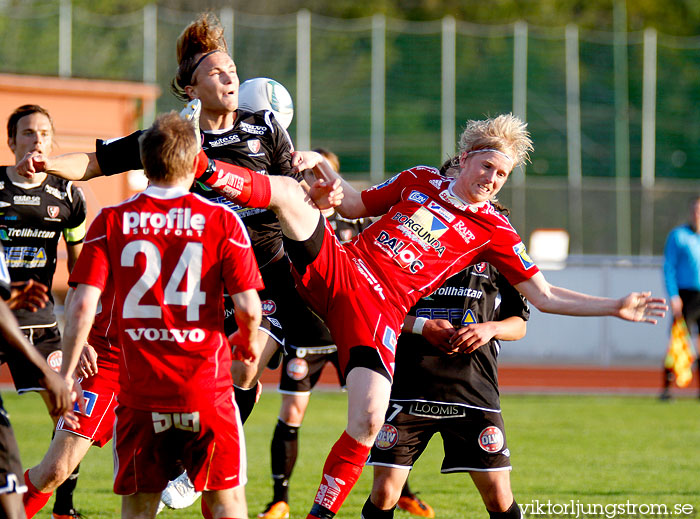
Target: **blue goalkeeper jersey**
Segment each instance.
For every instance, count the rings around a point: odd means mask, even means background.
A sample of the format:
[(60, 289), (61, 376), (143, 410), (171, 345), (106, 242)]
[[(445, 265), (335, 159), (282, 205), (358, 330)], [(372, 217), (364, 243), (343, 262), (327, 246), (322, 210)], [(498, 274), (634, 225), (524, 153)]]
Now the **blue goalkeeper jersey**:
[(688, 223), (674, 228), (670, 233), (667, 239), (664, 251), (664, 274), (666, 287), (669, 297), (677, 296), (680, 289), (700, 291), (700, 234), (696, 233)]

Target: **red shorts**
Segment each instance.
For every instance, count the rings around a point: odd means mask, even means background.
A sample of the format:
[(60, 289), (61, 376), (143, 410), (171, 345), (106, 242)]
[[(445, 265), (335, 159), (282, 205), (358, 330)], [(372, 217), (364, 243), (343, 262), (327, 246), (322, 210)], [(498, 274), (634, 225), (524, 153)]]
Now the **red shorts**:
[[(317, 229), (310, 239), (314, 242), (305, 246), (306, 252), (318, 250), (314, 258), (298, 258), (308, 265), (302, 275), (293, 266), (292, 270), (300, 293), (305, 300), (324, 320), (337, 346), (341, 371), (345, 373), (351, 347), (368, 346), (377, 350), (388, 373), (393, 378), (396, 343), (404, 318), (397, 305), (387, 298), (379, 281), (359, 257), (352, 255), (339, 243), (327, 221), (325, 227)], [(296, 248), (295, 253), (302, 249)]]
[(66, 424), (61, 417), (57, 423), (56, 430), (64, 430), (91, 440), (99, 447), (103, 446), (112, 438), (114, 421), (114, 410), (117, 404), (118, 380), (119, 373), (118, 365), (114, 365), (111, 370), (102, 365), (95, 376), (80, 380), (83, 391), (86, 410), (85, 414), (80, 412), (76, 403), (74, 409), (77, 413), (80, 427), (76, 429)]
[(159, 412), (139, 410), (119, 405), (116, 409), (114, 465), (115, 469), (114, 492), (120, 495), (130, 495), (138, 492), (159, 493), (165, 488), (170, 478), (184, 468), (197, 491), (230, 489), (246, 483), (246, 466), (245, 443), (242, 426), (232, 393), (221, 405), (191, 412)]

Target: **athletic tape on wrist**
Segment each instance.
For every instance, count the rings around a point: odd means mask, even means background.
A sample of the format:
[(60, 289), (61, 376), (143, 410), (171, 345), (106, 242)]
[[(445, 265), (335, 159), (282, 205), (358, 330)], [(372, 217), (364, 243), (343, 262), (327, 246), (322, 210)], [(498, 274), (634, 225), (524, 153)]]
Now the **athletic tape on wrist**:
[(414, 322), (412, 329), (412, 334), (422, 335), (423, 329), (428, 319), (423, 317), (417, 317)]

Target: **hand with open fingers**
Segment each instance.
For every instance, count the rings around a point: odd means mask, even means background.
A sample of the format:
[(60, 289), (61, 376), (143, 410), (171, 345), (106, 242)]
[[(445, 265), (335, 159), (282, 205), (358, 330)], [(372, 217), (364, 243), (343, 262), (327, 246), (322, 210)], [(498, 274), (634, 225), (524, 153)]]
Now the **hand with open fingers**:
[(323, 210), (336, 207), (340, 205), (344, 196), (340, 178), (331, 183), (319, 179), (309, 188), (309, 196), (320, 210)]
[(480, 347), (488, 343), (495, 335), (495, 329), (490, 321), (485, 323), (473, 323), (458, 329), (450, 341), (452, 346), (453, 350), (462, 353), (471, 353)]
[(619, 306), (617, 316), (622, 319), (637, 322), (645, 322), (653, 324), (657, 324), (657, 318), (663, 318), (668, 309), (665, 298), (657, 298), (651, 297), (651, 292), (635, 292), (619, 300)]
[(19, 309), (23, 309), (35, 312), (40, 309), (44, 308), (49, 300), (48, 293), (48, 287), (42, 283), (29, 278), (29, 281), (19, 281), (11, 283), (11, 295), (7, 303), (10, 309), (14, 310)]
[(86, 343), (82, 350), (76, 372), (79, 377), (87, 378), (95, 375), (98, 373), (97, 358), (97, 354), (93, 347), (87, 343)]
[(297, 173), (308, 169), (312, 169), (323, 160), (323, 156), (317, 152), (309, 151), (301, 151), (295, 150), (292, 154), (292, 163), (293, 171)]
[(232, 360), (238, 360), (250, 365), (255, 361), (258, 355), (256, 351), (255, 341), (245, 340), (239, 330), (237, 330), (227, 338), (232, 349)]

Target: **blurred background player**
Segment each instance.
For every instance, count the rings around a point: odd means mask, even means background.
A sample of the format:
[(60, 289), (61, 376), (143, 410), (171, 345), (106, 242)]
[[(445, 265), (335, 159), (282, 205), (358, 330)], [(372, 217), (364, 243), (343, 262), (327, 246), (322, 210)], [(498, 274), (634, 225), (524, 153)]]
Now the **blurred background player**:
[[(450, 278), (432, 294), (421, 299), (409, 312), (397, 344), (396, 367), (386, 422), (373, 447), (368, 464), (374, 465), (374, 485), (362, 513), (364, 519), (393, 518), (393, 508), (401, 499), (401, 488), (411, 469), (426, 447), (433, 434), (441, 433), (445, 455), (442, 473), (469, 472), (492, 518), (520, 518), (520, 511), (512, 495), (509, 476), (511, 465), (499, 400), (497, 361), (501, 340), (517, 340), (525, 335), (529, 311), (524, 299), (492, 265), (480, 262)], [(456, 173), (447, 160), (440, 172)], [(508, 211), (492, 199), (493, 205), (507, 215)], [(396, 437), (396, 443), (387, 440)]]
[[(672, 229), (667, 238), (664, 250), (664, 262), (663, 269), (666, 289), (670, 300), (670, 307), (674, 319), (684, 319), (691, 334), (696, 340), (696, 345), (700, 348), (700, 197), (696, 197), (690, 202), (688, 222)], [(670, 385), (673, 380), (673, 371), (670, 367), (664, 366), (663, 390), (660, 396), (663, 400), (671, 398)], [(700, 356), (697, 360), (698, 370), (700, 381)]]
[[(2, 232), (0, 236), (3, 242), (8, 266), (13, 281), (37, 281), (49, 289), (47, 305), (36, 310), (16, 309), (14, 313), (25, 336), (45, 356), (52, 369), (59, 370), (61, 363), (61, 340), (54, 309), (53, 297), (50, 292), (57, 261), (57, 248), (59, 239), (62, 234), (67, 246), (69, 272), (73, 267), (81, 249), (86, 227), (86, 205), (81, 191), (69, 181), (38, 172), (31, 180), (19, 174), (13, 166), (0, 167), (0, 195)], [(7, 125), (8, 142), (17, 162), (29, 154), (51, 154), (54, 132), (52, 119), (45, 109), (37, 105), (22, 105), (10, 115)], [(13, 351), (9, 353), (7, 361), (18, 393), (39, 391), (55, 422), (57, 418), (48, 394), (41, 389), (38, 379), (40, 372), (24, 357)], [(67, 519), (78, 516), (73, 503), (73, 492), (77, 483), (79, 466), (57, 491), (53, 514), (55, 519)]]
[[(0, 243), (0, 363), (4, 362), (7, 353), (11, 348), (25, 357), (40, 373), (39, 382), (45, 389), (52, 408), (57, 415), (72, 414), (73, 405), (69, 388), (59, 374), (50, 368), (43, 356), (29, 343), (19, 328), (17, 321), (6, 302), (11, 298), (11, 284), (8, 270), (5, 263), (3, 247)], [(5, 410), (0, 397), (0, 458), (0, 516), (10, 519), (21, 519), (25, 517), (21, 494), (27, 490), (24, 483), (19, 452), (9, 419), (9, 415)]]
[[(194, 178), (198, 148), (192, 125), (173, 112), (157, 118), (153, 126), (139, 138), (144, 171), (150, 183), (149, 188), (118, 206), (103, 209), (90, 227), (85, 248), (69, 281), (76, 289), (70, 303), (65, 342), (66, 360), (61, 372), (70, 381), (108, 277), (120, 280), (115, 286), (115, 310), (122, 352), (119, 369), (119, 390), (114, 433), (115, 470), (114, 491), (122, 496), (122, 518), (154, 517), (163, 490), (174, 470), (186, 469), (214, 519), (247, 517), (244, 487), (246, 480), (246, 460), (242, 424), (235, 404), (230, 369), (232, 345), (239, 361), (255, 359), (261, 310), (257, 289), (262, 288), (262, 281), (245, 227), (234, 212), (188, 191)], [(228, 341), (224, 331), (223, 293), (225, 288), (234, 300), (237, 330)]]

